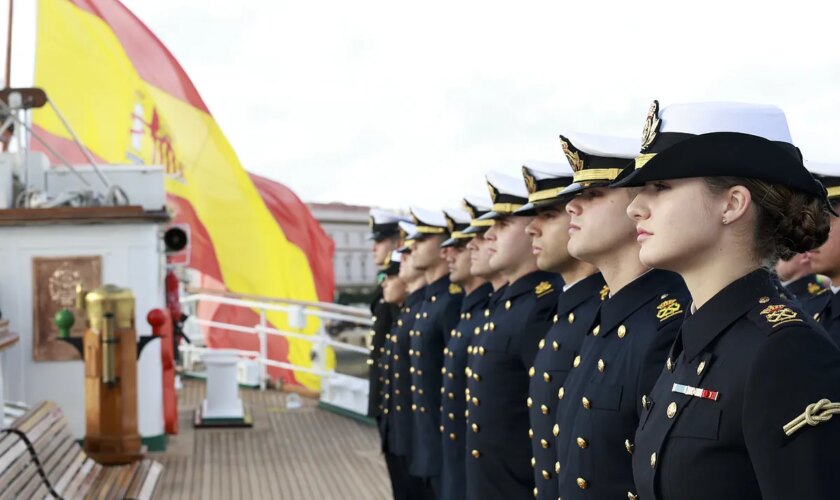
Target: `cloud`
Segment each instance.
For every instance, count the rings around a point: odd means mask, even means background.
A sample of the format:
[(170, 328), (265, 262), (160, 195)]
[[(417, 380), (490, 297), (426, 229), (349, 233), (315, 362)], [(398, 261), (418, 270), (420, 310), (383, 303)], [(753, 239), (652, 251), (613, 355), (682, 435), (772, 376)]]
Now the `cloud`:
[(737, 100), (780, 105), (788, 115), (795, 140), (809, 159), (840, 160), (833, 135), (840, 127), (840, 102), (836, 90), (840, 75), (840, 57), (834, 19), (816, 1), (785, 2), (565, 2), (549, 1), (507, 2), (279, 1), (257, 0), (235, 3), (224, 0), (123, 0), (159, 36), (185, 67), (247, 169), (289, 185), (304, 199), (400, 207), (408, 205), (453, 206), (464, 194), (483, 190), (483, 171), (494, 169), (516, 173), (525, 159), (560, 160), (559, 132), (576, 130), (638, 136), (650, 101)]

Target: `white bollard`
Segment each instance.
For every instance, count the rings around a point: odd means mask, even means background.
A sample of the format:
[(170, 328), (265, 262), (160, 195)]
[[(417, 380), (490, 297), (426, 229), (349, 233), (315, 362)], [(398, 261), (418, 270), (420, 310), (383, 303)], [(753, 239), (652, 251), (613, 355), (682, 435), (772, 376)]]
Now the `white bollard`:
[(242, 419), (244, 415), (244, 409), (238, 393), (237, 366), (239, 358), (236, 350), (221, 349), (204, 353), (202, 357), (207, 373), (206, 398), (203, 402), (202, 415), (203, 419)]

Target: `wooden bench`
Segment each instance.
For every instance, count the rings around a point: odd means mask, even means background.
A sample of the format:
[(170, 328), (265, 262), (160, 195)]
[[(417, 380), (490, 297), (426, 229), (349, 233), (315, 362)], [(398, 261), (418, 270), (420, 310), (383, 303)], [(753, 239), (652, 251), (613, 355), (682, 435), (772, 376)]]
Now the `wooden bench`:
[[(147, 459), (129, 465), (113, 466), (102, 466), (90, 458), (70, 433), (63, 412), (54, 402), (42, 402), (19, 418), (7, 429), (0, 431), (0, 500), (13, 499), (33, 499), (44, 500), (59, 497), (65, 499), (153, 499), (163, 467), (160, 463)], [(34, 458), (41, 464), (39, 469)]]

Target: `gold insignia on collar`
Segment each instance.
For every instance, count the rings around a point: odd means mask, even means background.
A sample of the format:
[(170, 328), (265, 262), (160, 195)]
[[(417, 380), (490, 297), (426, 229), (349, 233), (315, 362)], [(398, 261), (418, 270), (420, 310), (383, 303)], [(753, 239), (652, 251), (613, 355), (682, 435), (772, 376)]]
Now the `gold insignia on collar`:
[(659, 131), (661, 121), (658, 115), (659, 111), (659, 104), (657, 100), (654, 100), (649, 109), (642, 135), (642, 144), (641, 151), (645, 153), (655, 140)]
[(540, 297), (552, 291), (553, 287), (551, 283), (547, 281), (544, 281), (535, 286), (535, 294)]
[(570, 142), (567, 138), (560, 136), (562, 149), (568, 160), (574, 172), (577, 172), (585, 168), (585, 163), (580, 153)]
[(814, 282), (810, 282), (809, 284), (808, 282), (807, 290), (810, 295), (816, 295), (822, 291), (824, 289), (819, 284)]
[(656, 316), (661, 322), (665, 320), (683, 312), (681, 304), (675, 299), (669, 299), (664, 301), (657, 306), (657, 312)]
[(534, 193), (536, 190), (536, 179), (531, 173), (528, 168), (523, 166), (522, 169), (523, 175), (528, 193)]
[(449, 293), (453, 295), (461, 294), (463, 290), (461, 286), (457, 284), (453, 283), (449, 285)]
[(762, 310), (760, 314), (765, 317), (769, 324), (776, 326), (793, 321), (799, 322), (803, 321), (798, 318), (798, 313), (787, 306), (779, 304), (781, 305), (771, 305)]
[(608, 285), (604, 285), (600, 291), (599, 294), (601, 302), (602, 301), (606, 300), (606, 298), (608, 298), (610, 291)]
[(488, 181), (487, 180), (488, 191), (489, 189), (489, 194), (493, 203), (495, 203), (497, 198), (499, 194), (498, 190)]

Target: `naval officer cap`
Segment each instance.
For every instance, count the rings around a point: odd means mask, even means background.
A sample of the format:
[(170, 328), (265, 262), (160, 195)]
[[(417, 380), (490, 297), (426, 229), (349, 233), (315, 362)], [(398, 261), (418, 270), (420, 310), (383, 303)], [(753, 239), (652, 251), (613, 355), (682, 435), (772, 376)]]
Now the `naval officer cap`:
[(406, 253), (410, 252), (413, 241), (408, 239), (409, 236), (414, 234), (418, 231), (416, 227), (413, 223), (406, 221), (400, 221), (398, 224), (400, 237), (403, 241), (403, 246), (396, 250), (400, 253)]
[(560, 134), (560, 140), (563, 151), (573, 172), (573, 182), (560, 193), (561, 198), (578, 194), (588, 188), (609, 186), (632, 161), (638, 154), (638, 141), (634, 139), (625, 137), (579, 133)]
[(840, 163), (816, 162), (805, 160), (805, 166), (824, 187), (826, 190), (828, 201), (833, 204), (840, 202)]
[(487, 193), (480, 195), (468, 195), (463, 198), (463, 206), (470, 216), (470, 225), (463, 232), (467, 234), (473, 235), (482, 233), (488, 230), (493, 224), (493, 220), (480, 220), (481, 217), (492, 210), (492, 201)]
[(448, 235), (448, 228), (446, 220), (442, 211), (438, 210), (430, 210), (418, 207), (411, 207), (410, 212), (413, 224), (416, 226), (416, 230), (413, 234), (409, 234), (405, 239), (410, 241), (422, 239), (432, 235)]
[(447, 222), (450, 238), (445, 241), (441, 244), (441, 248), (460, 246), (464, 245), (476, 235), (472, 233), (463, 233), (469, 227), (471, 218), (469, 213), (463, 210), (457, 209), (444, 210), (444, 215)]
[(536, 209), (557, 205), (567, 200), (568, 196), (560, 196), (561, 192), (573, 182), (573, 172), (568, 162), (559, 163), (530, 161), (525, 163), (522, 167), (522, 171), (528, 193), (528, 203), (516, 211), (516, 215), (532, 216), (537, 214)]
[(479, 220), (495, 220), (510, 216), (517, 210), (527, 203), (528, 192), (522, 177), (517, 177), (511, 176), (497, 172), (491, 171), (486, 174), (486, 182), (492, 203), (491, 210), (479, 218)]
[(399, 230), (398, 223), (401, 221), (408, 221), (406, 217), (380, 209), (371, 208), (369, 218), (370, 233), (367, 238), (368, 240), (381, 241), (388, 238), (399, 236)]
[(613, 186), (617, 187), (640, 186), (652, 181), (685, 178), (730, 176), (755, 179), (786, 186), (791, 189), (825, 199), (825, 189), (806, 169), (799, 149), (793, 144), (785, 115), (782, 110), (775, 106), (722, 102), (675, 104), (659, 109), (659, 103), (655, 100), (649, 111), (643, 131), (641, 154), (636, 160), (633, 168), (629, 168)]

